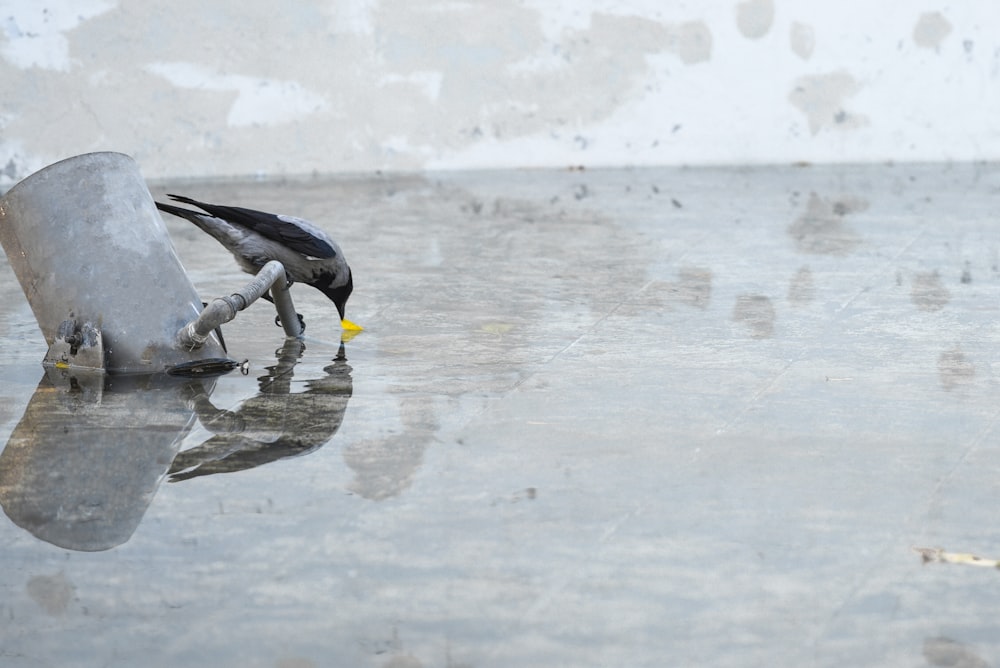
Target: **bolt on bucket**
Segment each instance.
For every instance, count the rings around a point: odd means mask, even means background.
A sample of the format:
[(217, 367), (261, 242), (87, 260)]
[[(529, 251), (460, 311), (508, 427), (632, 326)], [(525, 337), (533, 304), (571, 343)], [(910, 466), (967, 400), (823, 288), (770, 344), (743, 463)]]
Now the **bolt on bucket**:
[(55, 163), (27, 177), (0, 198), (0, 242), (50, 348), (43, 363), (48, 366), (98, 368), (113, 372), (156, 373), (179, 364), (226, 355), (214, 333), (197, 351), (179, 345), (176, 333), (202, 310), (202, 302), (184, 270), (135, 161), (122, 153), (102, 152), (77, 156)]

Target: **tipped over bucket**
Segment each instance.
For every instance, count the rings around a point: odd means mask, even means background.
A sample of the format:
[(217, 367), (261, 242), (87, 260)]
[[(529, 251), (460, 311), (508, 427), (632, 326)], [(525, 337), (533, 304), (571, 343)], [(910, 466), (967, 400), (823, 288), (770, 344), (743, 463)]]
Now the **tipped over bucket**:
[(175, 365), (225, 355), (214, 334), (199, 350), (185, 350), (177, 343), (176, 332), (200, 312), (203, 304), (181, 264), (135, 160), (121, 153), (103, 152), (77, 156), (50, 165), (18, 183), (0, 199), (0, 242), (50, 348), (45, 360), (47, 365), (94, 368), (118, 372), (156, 373)]

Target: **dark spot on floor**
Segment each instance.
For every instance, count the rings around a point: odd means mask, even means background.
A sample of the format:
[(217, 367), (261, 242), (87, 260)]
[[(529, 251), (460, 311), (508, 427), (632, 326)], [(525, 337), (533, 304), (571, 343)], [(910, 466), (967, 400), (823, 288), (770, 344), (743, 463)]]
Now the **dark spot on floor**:
[(738, 295), (732, 313), (732, 320), (745, 326), (749, 331), (751, 338), (759, 339), (773, 337), (776, 315), (774, 307), (769, 297), (756, 294)]
[(935, 271), (918, 273), (913, 278), (911, 290), (911, 299), (918, 309), (925, 311), (937, 311), (942, 309), (950, 302), (951, 292), (942, 284), (939, 272)]
[(967, 262), (963, 270), (960, 280), (962, 284), (972, 284), (972, 277), (970, 268)]
[(941, 353), (938, 360), (938, 370), (941, 384), (945, 390), (949, 391), (959, 386), (968, 384), (973, 381), (976, 372), (975, 366), (960, 349), (955, 348)]
[(866, 199), (851, 197), (844, 197), (833, 200), (820, 197), (815, 193), (811, 193), (805, 211), (791, 224), (787, 230), (801, 252), (813, 254), (822, 254), (843, 256), (852, 252), (860, 245), (861, 239), (843, 219), (847, 216), (864, 210), (869, 206)]

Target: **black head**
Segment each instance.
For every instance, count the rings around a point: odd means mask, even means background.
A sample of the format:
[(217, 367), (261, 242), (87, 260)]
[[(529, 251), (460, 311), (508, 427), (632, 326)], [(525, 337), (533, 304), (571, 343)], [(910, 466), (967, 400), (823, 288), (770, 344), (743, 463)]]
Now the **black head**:
[(333, 287), (330, 284), (336, 280), (332, 276), (326, 287), (320, 287), (321, 284), (317, 286), (335, 305), (342, 320), (345, 318), (345, 310), (346, 304), (353, 290), (353, 278), (350, 269), (348, 269), (348, 278), (345, 284)]

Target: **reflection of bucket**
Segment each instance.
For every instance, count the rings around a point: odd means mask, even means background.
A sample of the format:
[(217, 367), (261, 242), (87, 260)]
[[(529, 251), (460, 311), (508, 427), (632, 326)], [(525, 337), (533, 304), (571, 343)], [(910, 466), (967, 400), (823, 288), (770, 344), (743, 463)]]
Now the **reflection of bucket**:
[(195, 419), (189, 398), (212, 393), (212, 380), (177, 380), (162, 376), (112, 375), (95, 372), (70, 372), (49, 367), (0, 455), (0, 507), (13, 522), (42, 540), (64, 548), (85, 551), (105, 550), (126, 542), (135, 531)]
[(48, 344), (73, 345), (62, 340), (73, 337), (74, 322), (77, 348), (91, 326), (103, 336), (104, 365), (108, 371), (157, 372), (172, 364), (225, 355), (214, 335), (198, 350), (193, 352), (177, 349), (176, 332), (201, 311), (201, 302), (177, 256), (153, 200), (135, 162), (124, 154), (105, 152), (73, 157), (46, 167), (15, 185), (0, 201), (0, 240)]

